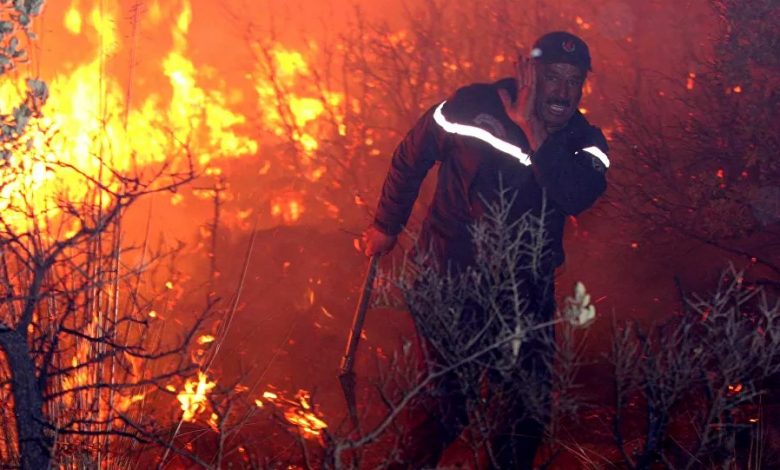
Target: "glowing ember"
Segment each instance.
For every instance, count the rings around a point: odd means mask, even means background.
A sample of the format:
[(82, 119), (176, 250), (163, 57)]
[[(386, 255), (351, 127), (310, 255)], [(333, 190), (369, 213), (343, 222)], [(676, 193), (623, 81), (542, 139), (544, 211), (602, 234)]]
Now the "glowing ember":
[(209, 391), (215, 387), (216, 383), (209, 381), (205, 373), (198, 372), (198, 382), (188, 380), (184, 386), (184, 390), (177, 395), (177, 399), (181, 404), (183, 415), (182, 419), (185, 421), (193, 421), (197, 414), (205, 410), (206, 404), (206, 396)]
[(293, 409), (288, 409), (284, 414), (285, 418), (289, 423), (297, 426), (303, 432), (305, 437), (319, 437), (321, 433), (321, 430), (327, 428), (327, 424), (311, 412), (301, 412), (301, 410)]
[(331, 319), (332, 319), (336, 318), (323, 306), (321, 306), (321, 310), (323, 314), (327, 317)]
[(217, 414), (215, 413), (211, 413), (208, 423), (212, 429), (216, 432), (219, 432), (219, 418)]
[(591, 28), (591, 24), (586, 22), (582, 17), (577, 16), (575, 19), (576, 24), (585, 30), (589, 30)]
[(296, 194), (287, 194), (289, 195), (274, 198), (271, 202), (271, 214), (276, 218), (281, 218), (285, 224), (291, 224), (298, 221), (304, 211), (304, 208), (299, 196)]
[[(328, 427), (327, 423), (319, 416), (311, 404), (309, 391), (299, 390), (296, 394), (294, 400), (287, 399), (274, 392), (268, 391), (264, 392), (263, 398), (277, 406), (284, 407), (283, 412), (283, 416), (287, 422), (297, 427), (305, 438), (315, 439), (320, 437), (323, 429)], [(258, 399), (254, 401), (257, 407), (264, 407), (264, 403)]]
[(739, 394), (743, 389), (743, 385), (740, 383), (736, 383), (738, 384), (734, 384), (728, 385), (728, 389), (730, 393), (735, 394)]
[(288, 408), (284, 413), (285, 419), (290, 423), (297, 426), (303, 432), (305, 437), (319, 437), (323, 429), (327, 428), (327, 424), (314, 413), (309, 401), (310, 398), (308, 392), (300, 389), (296, 396), (297, 402), (301, 406)]
[(214, 336), (210, 335), (202, 335), (197, 339), (198, 344), (202, 345), (207, 344), (214, 342), (216, 338)]
[(689, 90), (693, 90), (695, 85), (695, 81), (696, 75), (694, 72), (689, 72), (688, 77), (686, 81), (686, 89)]
[(115, 406), (119, 411), (125, 412), (129, 409), (131, 405), (140, 401), (144, 400), (145, 395), (141, 394), (137, 394), (130, 397), (116, 395), (116, 402)]

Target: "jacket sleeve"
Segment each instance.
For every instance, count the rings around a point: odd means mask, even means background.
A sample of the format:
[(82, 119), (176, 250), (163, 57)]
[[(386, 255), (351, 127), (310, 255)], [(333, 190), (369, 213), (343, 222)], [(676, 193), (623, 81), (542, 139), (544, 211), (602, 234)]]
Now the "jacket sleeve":
[(397, 235), (407, 222), (419, 193), (420, 187), (427, 173), (437, 160), (441, 158), (440, 143), (442, 136), (442, 131), (434, 121), (433, 116), (434, 108), (431, 108), (423, 115), (396, 148), (393, 154), (389, 170), (384, 182), (373, 225), (388, 235)]
[(606, 189), (606, 180), (605, 176), (609, 163), (607, 155), (608, 147), (605, 137), (599, 128), (584, 123), (573, 130), (565, 130), (548, 138), (532, 157), (532, 164), (537, 180), (546, 191), (548, 196), (566, 215), (576, 215), (589, 208)]

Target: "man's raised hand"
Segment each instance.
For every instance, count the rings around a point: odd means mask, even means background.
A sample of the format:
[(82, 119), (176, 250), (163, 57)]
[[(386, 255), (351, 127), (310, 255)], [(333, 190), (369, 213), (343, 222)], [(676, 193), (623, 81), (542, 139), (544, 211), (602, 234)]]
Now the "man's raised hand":
[(513, 102), (508, 92), (502, 89), (498, 91), (505, 110), (511, 120), (517, 124), (525, 133), (533, 150), (538, 148), (547, 136), (543, 124), (536, 114), (535, 108), (536, 90), (536, 69), (531, 59), (521, 54), (515, 65), (515, 78), (517, 82), (517, 99)]

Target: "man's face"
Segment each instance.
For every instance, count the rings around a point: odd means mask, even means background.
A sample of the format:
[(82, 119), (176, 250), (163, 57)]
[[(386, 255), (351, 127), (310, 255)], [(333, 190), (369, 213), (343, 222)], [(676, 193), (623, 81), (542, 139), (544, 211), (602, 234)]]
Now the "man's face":
[(546, 128), (552, 132), (565, 126), (577, 110), (582, 94), (582, 88), (586, 75), (576, 66), (565, 63), (555, 63), (551, 64), (536, 64), (536, 89), (535, 108), (537, 115), (544, 123)]

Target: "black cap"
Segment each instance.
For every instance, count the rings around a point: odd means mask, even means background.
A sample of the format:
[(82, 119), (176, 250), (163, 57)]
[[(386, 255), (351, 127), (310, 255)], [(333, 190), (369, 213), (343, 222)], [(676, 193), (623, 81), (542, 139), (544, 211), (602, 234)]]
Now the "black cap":
[(587, 44), (580, 38), (570, 33), (561, 31), (557, 31), (548, 33), (537, 39), (533, 46), (531, 53), (531, 57), (535, 62), (542, 63), (568, 63), (576, 66), (584, 72), (591, 71), (591, 58)]

